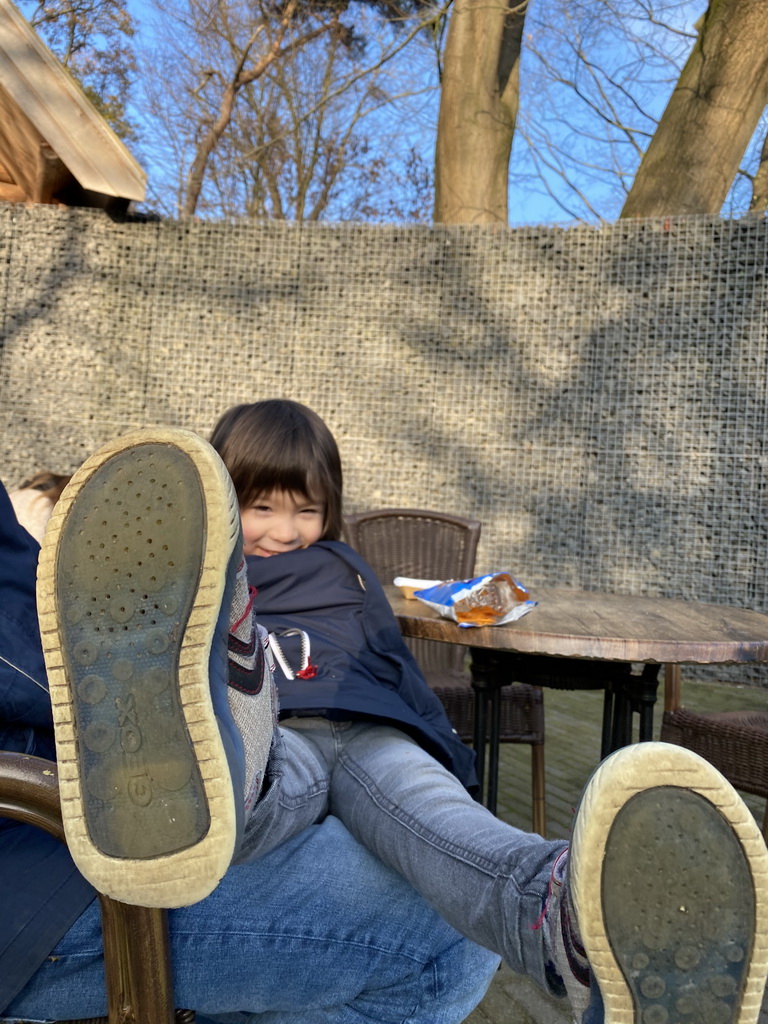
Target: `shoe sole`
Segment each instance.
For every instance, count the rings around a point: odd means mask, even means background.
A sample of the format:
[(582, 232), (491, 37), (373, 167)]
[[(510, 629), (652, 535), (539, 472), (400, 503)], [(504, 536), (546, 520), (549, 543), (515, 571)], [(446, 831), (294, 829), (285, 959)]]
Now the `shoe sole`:
[(734, 789), (708, 762), (681, 747), (660, 743), (642, 743), (617, 751), (595, 773), (587, 786), (574, 830), (568, 875), (581, 937), (604, 1003), (606, 1024), (755, 1024), (760, 1011), (768, 968), (768, 851), (754, 818)]
[(173, 907), (198, 902), (210, 893), (230, 865), (236, 838), (235, 800), (228, 762), (211, 701), (208, 662), (226, 583), (224, 572), (238, 538), (239, 512), (231, 481), (212, 449), (191, 431), (159, 430), (133, 432), (107, 445), (84, 463), (58, 501), (46, 532), (38, 567), (38, 612), (52, 702), (63, 822), (68, 846), (79, 871), (101, 892), (128, 904)]

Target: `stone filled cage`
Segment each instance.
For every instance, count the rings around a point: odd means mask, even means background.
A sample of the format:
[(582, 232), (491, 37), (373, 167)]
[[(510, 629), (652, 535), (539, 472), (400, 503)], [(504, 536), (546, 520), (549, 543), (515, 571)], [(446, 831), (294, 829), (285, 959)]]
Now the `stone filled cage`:
[[(484, 521), (478, 569), (510, 568), (527, 584), (594, 588), (714, 601), (768, 610), (766, 555), (768, 335), (768, 223), (761, 219), (674, 218), (575, 228), (495, 228), (115, 220), (94, 211), (0, 204), (0, 418), (3, 434), (2, 480), (10, 488), (36, 470), (71, 471), (91, 450), (116, 433), (151, 423), (185, 426), (207, 436), (218, 415), (232, 404), (278, 395), (308, 403), (326, 419), (340, 443), (345, 469), (347, 511), (383, 506), (438, 508)], [(761, 680), (761, 670), (739, 669), (738, 677)]]

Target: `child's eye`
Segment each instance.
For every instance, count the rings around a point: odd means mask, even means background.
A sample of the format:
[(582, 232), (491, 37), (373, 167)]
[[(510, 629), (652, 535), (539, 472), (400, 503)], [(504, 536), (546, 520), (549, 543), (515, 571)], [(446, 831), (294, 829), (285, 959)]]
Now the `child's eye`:
[(310, 507), (302, 510), (302, 514), (310, 516), (317, 516), (323, 514), (323, 510), (320, 508)]
[(251, 507), (258, 513), (267, 514), (271, 513), (272, 510), (270, 506), (266, 505), (255, 505)]

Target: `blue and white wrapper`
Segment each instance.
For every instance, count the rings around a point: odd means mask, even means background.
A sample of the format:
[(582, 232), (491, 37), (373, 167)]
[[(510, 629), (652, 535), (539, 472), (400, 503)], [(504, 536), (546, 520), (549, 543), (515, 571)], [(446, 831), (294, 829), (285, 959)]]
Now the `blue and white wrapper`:
[(528, 589), (508, 571), (502, 571), (485, 574), (469, 580), (442, 582), (430, 587), (414, 591), (414, 597), (436, 610), (443, 616), (451, 619), (462, 627), (489, 625), (501, 625), (517, 620), (535, 607), (537, 602), (531, 599)]

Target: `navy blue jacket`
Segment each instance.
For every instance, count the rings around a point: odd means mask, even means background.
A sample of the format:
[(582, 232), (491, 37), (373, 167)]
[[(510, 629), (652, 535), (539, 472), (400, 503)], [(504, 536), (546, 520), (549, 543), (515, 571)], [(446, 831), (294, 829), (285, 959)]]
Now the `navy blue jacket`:
[[(310, 640), (310, 659), (317, 672), (312, 677), (288, 679), (278, 667), (276, 676), (282, 716), (292, 711), (317, 709), (331, 717), (369, 718), (393, 724), (410, 735), (470, 789), (477, 788), (473, 752), (456, 735), (439, 700), (427, 684), (417, 664), (403, 640), (388, 601), (371, 567), (349, 545), (324, 540), (305, 549), (266, 558), (254, 556), (247, 558), (250, 583), (256, 587), (255, 608), (257, 620), (271, 632), (294, 627), (306, 631)], [(300, 668), (299, 642), (288, 638), (280, 642), (292, 668)]]
[[(65, 846), (42, 830), (0, 818), (0, 1013), (4, 1009), (45, 959), (62, 935), (95, 897), (95, 892), (77, 871)], [(0, 484), (0, 748), (54, 759), (52, 716), (36, 616), (35, 577), (39, 545), (18, 523), (5, 490)]]

